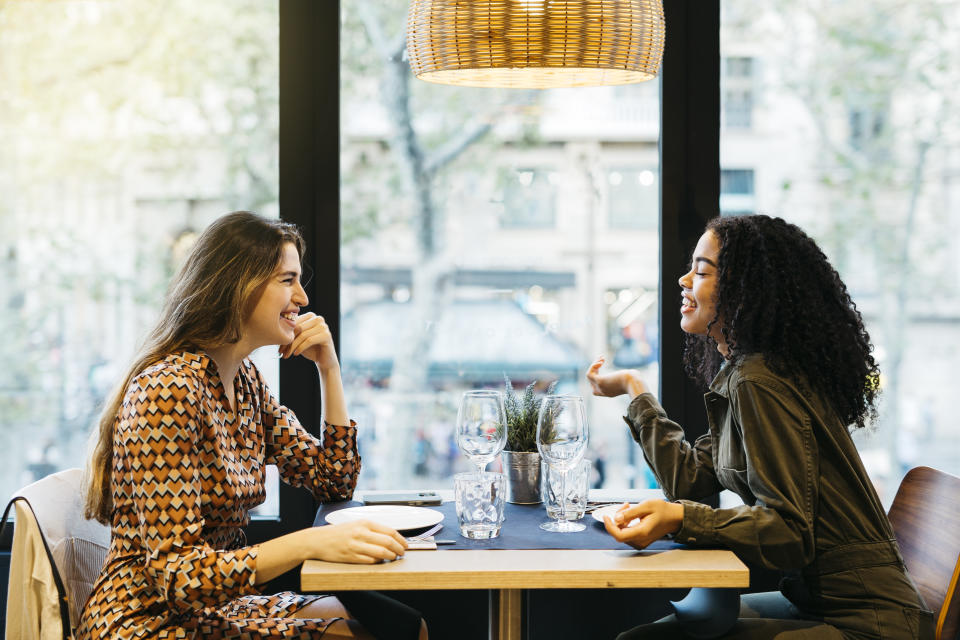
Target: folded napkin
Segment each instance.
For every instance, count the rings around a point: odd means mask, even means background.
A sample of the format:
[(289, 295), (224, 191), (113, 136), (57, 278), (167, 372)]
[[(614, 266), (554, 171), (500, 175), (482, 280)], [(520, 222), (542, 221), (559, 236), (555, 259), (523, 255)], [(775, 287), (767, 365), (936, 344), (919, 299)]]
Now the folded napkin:
[(433, 536), (431, 536), (423, 539), (412, 541), (408, 540), (408, 551), (425, 550), (437, 550), (437, 545)]

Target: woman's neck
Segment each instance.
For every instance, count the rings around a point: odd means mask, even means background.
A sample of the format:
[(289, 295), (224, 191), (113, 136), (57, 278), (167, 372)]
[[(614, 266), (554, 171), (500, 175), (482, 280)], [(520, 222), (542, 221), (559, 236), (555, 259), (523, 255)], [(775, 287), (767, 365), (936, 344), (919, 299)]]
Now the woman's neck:
[(730, 359), (731, 354), (728, 346), (726, 342), (717, 342), (717, 349), (725, 359)]

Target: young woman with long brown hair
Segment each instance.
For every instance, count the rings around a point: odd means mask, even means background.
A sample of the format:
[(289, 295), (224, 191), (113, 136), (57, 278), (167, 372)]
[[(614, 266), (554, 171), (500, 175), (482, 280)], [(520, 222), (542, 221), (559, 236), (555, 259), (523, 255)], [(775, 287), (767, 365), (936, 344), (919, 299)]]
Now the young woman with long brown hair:
[[(348, 417), (337, 356), (329, 329), (321, 316), (300, 312), (309, 302), (300, 281), (304, 242), (294, 225), (237, 211), (216, 220), (199, 237), (171, 285), (160, 318), (102, 413), (90, 470), (86, 513), (112, 528), (111, 546), (102, 572), (85, 607), (77, 633), (78, 640), (116, 638), (370, 638), (376, 624), (387, 621), (391, 637), (426, 638), (426, 628), (416, 611), (381, 596), (372, 620), (359, 624), (336, 597), (285, 593), (261, 595), (261, 586), (307, 559), (367, 563), (395, 559), (404, 553), (406, 542), (395, 530), (369, 521), (308, 528), (256, 545), (247, 545), (242, 527), (249, 522), (249, 510), (264, 501), (265, 466), (275, 464), (285, 482), (309, 489), (319, 501), (350, 498), (361, 466), (356, 447), (356, 425)], [(315, 363), (319, 376), (325, 416), (322, 439), (308, 434), (291, 411), (277, 402), (249, 357), (253, 349), (278, 344), (281, 357), (306, 357)]]

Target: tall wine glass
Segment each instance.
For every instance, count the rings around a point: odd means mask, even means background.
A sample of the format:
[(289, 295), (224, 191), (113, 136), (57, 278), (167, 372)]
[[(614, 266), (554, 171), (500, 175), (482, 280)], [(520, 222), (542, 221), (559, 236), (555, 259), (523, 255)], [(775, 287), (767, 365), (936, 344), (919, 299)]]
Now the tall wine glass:
[(577, 396), (561, 395), (548, 395), (543, 399), (538, 417), (537, 432), (537, 447), (542, 457), (553, 471), (559, 471), (561, 479), (561, 492), (560, 507), (556, 522), (547, 522), (540, 525), (543, 530), (559, 532), (573, 532), (585, 529), (585, 524), (566, 520), (566, 482), (567, 472), (578, 464), (584, 456), (588, 439), (588, 429), (582, 397)]
[(478, 467), (478, 472), (482, 473), (488, 463), (498, 456), (504, 448), (506, 442), (505, 415), (502, 394), (498, 391), (465, 391), (461, 400), (457, 420), (457, 443), (466, 456)]

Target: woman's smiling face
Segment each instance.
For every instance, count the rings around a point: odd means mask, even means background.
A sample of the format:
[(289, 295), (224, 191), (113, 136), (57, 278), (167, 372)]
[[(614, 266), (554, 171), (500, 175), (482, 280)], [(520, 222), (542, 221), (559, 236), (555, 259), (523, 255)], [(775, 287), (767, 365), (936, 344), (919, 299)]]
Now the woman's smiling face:
[(284, 345), (292, 342), (295, 336), (296, 320), (301, 307), (307, 305), (308, 299), (300, 281), (301, 272), (299, 254), (295, 245), (287, 242), (283, 248), (280, 262), (267, 282), (249, 317), (244, 324), (244, 338), (257, 347), (274, 344)]
[(726, 344), (720, 330), (722, 325), (719, 321), (710, 326), (711, 322), (716, 318), (716, 309), (719, 245), (717, 237), (712, 231), (707, 231), (700, 238), (695, 249), (690, 270), (678, 280), (682, 289), (681, 324), (682, 330), (690, 334), (710, 335), (718, 344), (722, 353), (726, 353)]

